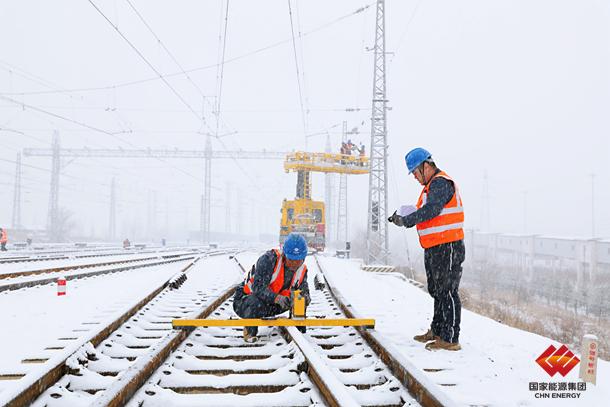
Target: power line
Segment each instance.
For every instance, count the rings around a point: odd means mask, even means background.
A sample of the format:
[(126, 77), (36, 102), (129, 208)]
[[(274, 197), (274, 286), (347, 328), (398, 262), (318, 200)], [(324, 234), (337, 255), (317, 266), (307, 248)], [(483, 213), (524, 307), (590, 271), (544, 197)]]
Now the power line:
[[(293, 49), (297, 79), (299, 98), (304, 134), (307, 134), (307, 124), (302, 92), (301, 83), (297, 53), (295, 37), (293, 20), (292, 13), (291, 0), (287, 0), (288, 4), (289, 18), (290, 16), (291, 33)], [(307, 146), (307, 138), (305, 143)]]
[[(133, 147), (137, 147), (132, 143), (117, 136), (117, 135), (123, 132), (113, 133), (84, 123), (43, 109), (21, 102), (17, 101), (17, 100), (0, 95), (0, 99), (3, 99), (8, 101), (22, 106), (27, 107), (32, 110), (52, 116), (78, 125), (89, 129), (98, 132), (111, 136)], [(201, 179), (179, 168), (168, 163), (160, 158), (155, 158), (158, 160), (166, 164), (170, 167), (182, 173), (199, 181), (201, 181)]]
[(227, 38), (228, 17), (229, 11), (229, 0), (226, 0), (226, 7), (224, 21), (224, 32), (222, 36), (219, 36), (219, 45), (222, 41), (222, 46), (219, 46), (219, 52), (221, 48), (222, 50), (219, 55), (220, 59), (219, 67), (217, 70), (217, 80), (218, 92), (216, 107), (216, 128), (215, 135), (218, 139), (219, 126), (220, 120), (223, 83), (224, 73), (225, 57)]
[[(307, 85), (305, 73), (305, 64), (304, 55), (303, 51), (304, 47), (301, 29), (300, 18), (300, 10), (298, 4), (299, 4), (298, 0), (295, 1), (296, 14), (297, 28), (299, 43), (300, 44), (299, 51), (302, 67), (301, 71), (303, 84), (304, 103), (306, 110), (306, 118), (307, 120), (310, 112), (309, 100), (307, 89)], [(309, 132), (307, 128), (306, 133)], [(309, 124), (308, 120), (306, 123)]]
[[(16, 74), (27, 80), (40, 84), (48, 88), (57, 90), (61, 93), (73, 100), (74, 98), (70, 91), (59, 85), (45, 79), (41, 77), (28, 72), (21, 68), (1, 60), (0, 63), (7, 66), (0, 66), (2, 68), (6, 70), (12, 74)], [(127, 121), (122, 117), (122, 115), (116, 110), (116, 106), (112, 111), (116, 114), (119, 124), (121, 125)], [(85, 103), (84, 97), (80, 96), (77, 98), (81, 103)], [(20, 73), (15, 71), (22, 71)]]
[(403, 43), (403, 41), (406, 37), (407, 34), (416, 15), (423, 0), (418, 0), (418, 1), (413, 10), (409, 19), (405, 25), (405, 28), (403, 32), (399, 38), (398, 44), (393, 54), (390, 58), (389, 63), (392, 63), (398, 51)]
[(88, 0), (89, 2), (96, 10), (115, 30), (124, 40), (153, 71), (157, 74), (158, 78), (162, 80), (177, 98), (193, 113), (198, 120), (202, 120), (202, 119), (187, 101), (177, 92), (160, 72), (149, 62), (139, 50), (112, 22), (97, 6), (92, 0)]
[(126, 0), (129, 5), (142, 22), (148, 29), (158, 42), (171, 58), (175, 64), (179, 67), (181, 71), (184, 75), (191, 83), (197, 90), (201, 95), (205, 97), (204, 93), (200, 88), (193, 80), (178, 61), (175, 57), (156, 34), (150, 25), (146, 21), (141, 14), (135, 7), (130, 0)]
[(68, 117), (63, 116), (25, 103), (2, 95), (0, 95), (0, 99), (19, 105), (25, 108), (26, 107), (32, 110), (54, 117), (62, 120), (67, 121), (85, 128), (111, 136), (123, 141), (125, 141), (120, 138), (116, 135), (125, 132), (112, 132), (92, 126), (86, 123), (75, 120)]
[[(205, 70), (218, 67), (218, 63), (187, 69), (183, 73), (182, 71), (149, 78), (130, 81), (104, 86), (76, 88), (66, 89), (65, 92), (91, 92), (108, 90), (136, 85), (161, 79), (173, 77), (189, 73)], [(376, 3), (373, 2), (365, 5), (353, 11), (303, 33), (302, 36), (305, 37), (327, 28), (353, 16), (361, 13), (367, 10)], [(234, 62), (269, 50), (290, 42), (292, 38), (288, 38), (283, 40), (267, 45), (229, 59), (225, 60), (225, 64)], [(17, 96), (24, 95), (34, 95), (60, 93), (65, 91), (35, 91), (31, 92), (3, 92), (0, 94)]]

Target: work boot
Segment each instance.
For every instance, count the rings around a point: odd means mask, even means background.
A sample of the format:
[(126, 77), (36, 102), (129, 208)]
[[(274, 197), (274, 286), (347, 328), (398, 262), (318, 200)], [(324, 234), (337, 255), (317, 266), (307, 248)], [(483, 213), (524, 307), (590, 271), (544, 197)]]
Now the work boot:
[(249, 327), (244, 327), (243, 333), (244, 341), (248, 343), (252, 343), (257, 342), (258, 339), (257, 334), (256, 332), (250, 332), (252, 331), (247, 328)]
[(424, 343), (435, 340), (435, 339), (439, 338), (438, 336), (433, 333), (431, 329), (429, 329), (426, 333), (414, 336), (413, 339), (419, 342)]
[(447, 342), (439, 338), (437, 338), (432, 342), (428, 343), (425, 347), (426, 349), (431, 351), (436, 350), (441, 350), (456, 351), (461, 350), (461, 348), (460, 344), (456, 342), (456, 343)]

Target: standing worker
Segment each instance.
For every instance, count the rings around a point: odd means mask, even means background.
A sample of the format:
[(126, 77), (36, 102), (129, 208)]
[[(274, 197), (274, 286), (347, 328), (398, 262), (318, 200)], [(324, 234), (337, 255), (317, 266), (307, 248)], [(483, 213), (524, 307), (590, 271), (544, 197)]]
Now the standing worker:
[(6, 246), (8, 239), (6, 230), (2, 228), (0, 228), (0, 250), (3, 251), (7, 251)]
[(424, 249), (424, 260), (429, 293), (434, 299), (434, 314), (430, 329), (426, 333), (414, 336), (415, 340), (426, 344), (426, 349), (431, 350), (442, 349), (456, 351), (461, 349), (459, 342), (461, 306), (458, 290), (462, 272), (462, 264), (465, 258), (464, 234), (463, 230), (464, 212), (461, 198), (456, 183), (444, 172), (437, 168), (430, 153), (422, 148), (414, 148), (405, 157), (408, 170), (423, 187), (414, 212), (406, 216), (401, 216), (395, 212), (388, 220), (398, 226), (416, 227), (421, 245)]
[[(289, 310), (291, 306), (291, 289), (300, 289), (307, 306), (310, 302), (310, 296), (307, 281), (307, 268), (304, 264), (308, 249), (307, 244), (303, 236), (292, 233), (287, 237), (282, 250), (274, 249), (268, 251), (261, 256), (246, 277), (243, 283), (237, 286), (234, 297), (233, 306), (235, 313), (242, 318), (258, 318), (274, 316)], [(252, 326), (244, 328), (243, 336), (246, 342), (257, 342), (258, 327)]]

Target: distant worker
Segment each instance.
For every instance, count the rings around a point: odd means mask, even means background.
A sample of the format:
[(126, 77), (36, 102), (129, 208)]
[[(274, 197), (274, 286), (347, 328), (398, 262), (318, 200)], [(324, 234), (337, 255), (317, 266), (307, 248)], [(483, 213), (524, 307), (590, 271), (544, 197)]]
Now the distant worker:
[(347, 154), (350, 155), (352, 154), (356, 146), (352, 143), (351, 138), (347, 143)]
[(0, 228), (0, 250), (3, 251), (7, 251), (6, 246), (8, 239), (6, 230), (2, 228)]
[(366, 153), (364, 144), (362, 143), (360, 143), (359, 153), (360, 161), (360, 165), (363, 166), (364, 166), (364, 158), (366, 157)]
[(462, 264), (465, 258), (464, 234), (463, 230), (464, 212), (461, 198), (456, 183), (444, 172), (437, 168), (430, 153), (422, 148), (414, 148), (405, 157), (408, 170), (423, 187), (414, 212), (403, 217), (395, 212), (388, 220), (398, 226), (416, 227), (421, 245), (424, 249), (424, 261), (429, 293), (434, 299), (434, 314), (430, 329), (426, 333), (414, 336), (414, 340), (425, 343), (428, 350), (442, 349), (456, 351), (461, 349), (459, 342), (461, 306), (458, 290), (462, 272)]
[(123, 248), (126, 249), (130, 248), (131, 244), (128, 238), (125, 238), (123, 242)]
[[(310, 304), (310, 296), (307, 281), (307, 268), (304, 262), (308, 251), (307, 244), (303, 236), (295, 234), (289, 234), (283, 246), (283, 250), (273, 249), (268, 251), (261, 256), (246, 277), (243, 283), (237, 286), (234, 297), (233, 306), (235, 313), (242, 318), (260, 318), (274, 316), (288, 311), (291, 307), (291, 290), (296, 289), (301, 290), (301, 294), (305, 297), (306, 305)], [(243, 336), (246, 342), (257, 342), (258, 327), (252, 326), (244, 328)], [(301, 331), (306, 327), (299, 327)]]
[(27, 237), (26, 242), (27, 246), (30, 247), (32, 243), (32, 239), (31, 237)]

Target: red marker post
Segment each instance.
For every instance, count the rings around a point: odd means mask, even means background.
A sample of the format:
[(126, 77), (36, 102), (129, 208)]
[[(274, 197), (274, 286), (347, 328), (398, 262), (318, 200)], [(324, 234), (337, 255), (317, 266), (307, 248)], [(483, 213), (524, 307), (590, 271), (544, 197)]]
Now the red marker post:
[(61, 276), (63, 277), (59, 277), (57, 281), (57, 295), (60, 296), (66, 295), (66, 281), (65, 277)]

